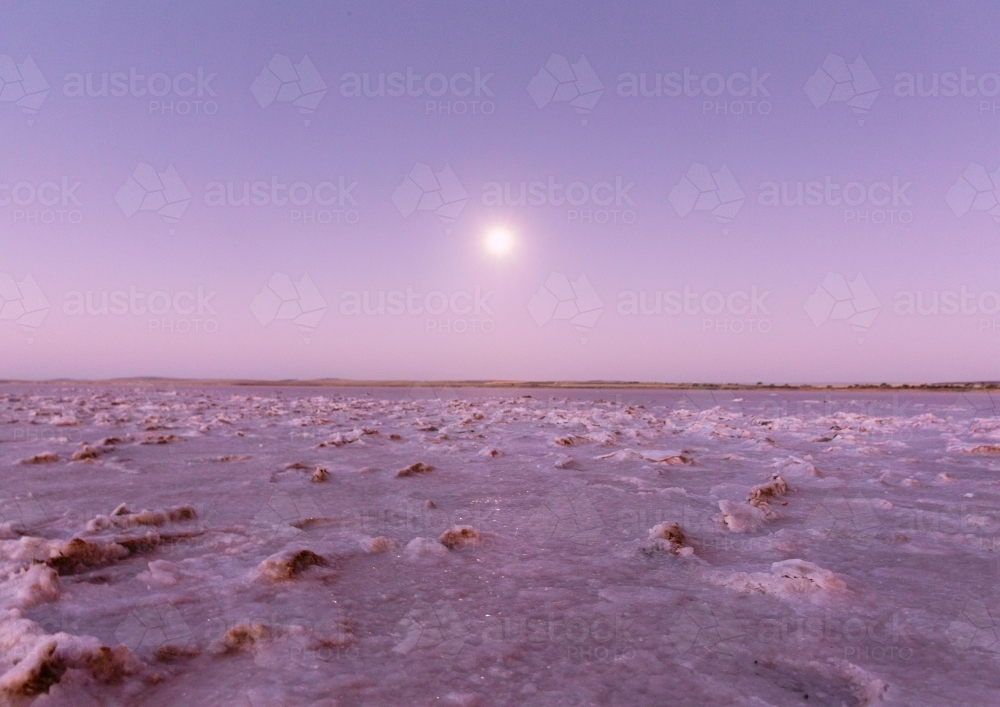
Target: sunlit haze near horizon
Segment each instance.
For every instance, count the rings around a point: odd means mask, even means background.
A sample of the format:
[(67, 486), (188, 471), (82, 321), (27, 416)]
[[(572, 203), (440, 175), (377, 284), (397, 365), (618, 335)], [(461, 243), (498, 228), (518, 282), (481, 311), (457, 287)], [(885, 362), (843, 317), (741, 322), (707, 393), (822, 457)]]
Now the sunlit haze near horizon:
[(1000, 341), (1000, 57), (995, 3), (863, 2), (741, 4), (717, 2), (80, 3), (6, 3), (0, 25), (0, 340), (3, 379), (114, 377), (591, 380), (695, 382), (922, 382), (994, 380)]

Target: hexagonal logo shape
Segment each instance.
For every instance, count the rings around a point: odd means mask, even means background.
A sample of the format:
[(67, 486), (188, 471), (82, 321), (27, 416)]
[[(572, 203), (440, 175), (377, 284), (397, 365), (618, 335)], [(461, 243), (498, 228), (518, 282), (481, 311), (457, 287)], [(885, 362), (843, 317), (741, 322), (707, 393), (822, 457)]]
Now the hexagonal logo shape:
[[(444, 224), (452, 224), (458, 218), (468, 201), (469, 196), (450, 166), (446, 164), (442, 170), (435, 173), (428, 164), (417, 163), (393, 193), (392, 200), (402, 216), (407, 217), (417, 211), (432, 211)], [(447, 233), (452, 233), (448, 228)]]
[(707, 652), (728, 656), (736, 656), (747, 637), (747, 628), (744, 621), (737, 616), (728, 604), (713, 606), (706, 603), (694, 603), (686, 607), (672, 626), (666, 638), (666, 642), (680, 653)]
[(304, 121), (307, 126), (312, 121), (308, 116), (314, 112), (327, 91), (327, 86), (308, 56), (304, 55), (300, 63), (294, 64), (288, 56), (275, 54), (264, 69), (254, 80), (251, 86), (251, 93), (263, 109), (276, 102), (286, 102), (296, 107), (301, 114), (305, 115)]
[(50, 86), (30, 55), (21, 63), (16, 62), (13, 58), (7, 55), (0, 55), (0, 103), (15, 103), (28, 117), (28, 124), (32, 125), (35, 114), (41, 106), (48, 94)]
[(860, 273), (849, 284), (840, 273), (829, 272), (823, 281), (806, 301), (804, 308), (814, 326), (818, 327), (829, 321), (843, 321), (850, 325), (859, 336), (859, 344), (864, 342), (863, 334), (871, 327), (881, 308), (880, 303), (865, 279)]
[(33, 343), (34, 335), (49, 312), (50, 304), (32, 276), (27, 274), (20, 282), (16, 281), (12, 275), (5, 273), (0, 273), (0, 320), (15, 321), (29, 335), (28, 342)]
[(417, 650), (432, 650), (442, 655), (455, 656), (461, 651), (470, 635), (469, 630), (454, 607), (448, 602), (439, 602), (433, 606), (427, 602), (417, 601), (396, 625), (392, 633), (396, 643), (391, 651), (403, 656)]
[[(694, 163), (669, 194), (669, 201), (679, 216), (683, 217), (694, 211), (709, 211), (719, 223), (729, 224), (737, 214), (745, 201), (746, 196), (727, 166), (723, 164), (719, 170), (713, 173), (706, 165)], [(728, 236), (728, 228), (723, 228), (723, 234)]]
[(153, 166), (146, 163), (140, 163), (116, 193), (115, 199), (125, 216), (130, 218), (139, 211), (154, 211), (168, 224), (176, 223), (184, 213), (191, 200), (192, 195), (171, 163), (164, 172), (157, 172)]
[(538, 506), (533, 509), (519, 526), (516, 534), (522, 540), (536, 545), (563, 544), (586, 544), (599, 542), (608, 530), (594, 503), (589, 496), (584, 493), (575, 494), (559, 492), (552, 492), (546, 496)]
[(876, 507), (871, 500), (863, 497), (848, 497), (837, 491), (831, 491), (823, 499), (806, 517), (807, 528), (817, 531), (828, 541), (844, 542), (857, 547), (867, 545), (875, 541), (884, 527), (876, 512)]
[(553, 320), (567, 320), (583, 335), (581, 339), (582, 343), (587, 343), (587, 337), (603, 311), (604, 304), (584, 273), (572, 282), (562, 273), (553, 272), (529, 301), (527, 307), (530, 314), (538, 326), (543, 326)]
[(988, 172), (983, 165), (971, 163), (947, 193), (946, 200), (948, 204), (957, 217), (961, 217), (970, 211), (985, 211), (993, 218), (995, 222), (1000, 223), (1000, 168), (993, 172)]
[(0, 496), (0, 527), (5, 525), (12, 531), (27, 530), (44, 522), (47, 516), (42, 505), (36, 497), (30, 492), (18, 494), (3, 492)]
[(528, 84), (527, 91), (539, 109), (553, 102), (564, 102), (569, 104), (579, 116), (582, 125), (587, 125), (589, 115), (603, 93), (604, 87), (596, 73), (583, 54), (578, 61), (572, 64), (562, 55), (552, 54), (543, 66)]
[(981, 600), (969, 600), (956, 618), (949, 625), (945, 631), (945, 635), (955, 650), (962, 651), (973, 649), (979, 649), (988, 651), (996, 655), (1000, 655), (1000, 618), (992, 617), (992, 613)]
[(261, 533), (268, 541), (278, 539), (289, 540), (304, 532), (294, 524), (311, 519), (319, 518), (323, 515), (311, 496), (304, 494), (298, 494), (294, 496), (282, 491), (277, 491), (270, 496), (267, 501), (254, 516), (253, 521), (266, 529)]
[(849, 65), (841, 56), (829, 54), (805, 84), (804, 91), (817, 110), (828, 102), (845, 103), (858, 118), (858, 124), (863, 125), (866, 116), (880, 92), (880, 85), (865, 61), (860, 55)]
[(286, 273), (276, 272), (269, 281), (255, 297), (251, 303), (250, 309), (263, 328), (275, 320), (288, 320), (293, 322), (305, 336), (305, 343), (311, 342), (309, 336), (317, 327), (327, 308), (327, 304), (308, 274), (304, 274), (300, 280), (295, 283)]
[(136, 653), (153, 652), (166, 645), (175, 646), (179, 648), (189, 648), (195, 644), (193, 633), (175, 606), (168, 601), (158, 601), (151, 603), (135, 606), (118, 626), (114, 634), (118, 641)]

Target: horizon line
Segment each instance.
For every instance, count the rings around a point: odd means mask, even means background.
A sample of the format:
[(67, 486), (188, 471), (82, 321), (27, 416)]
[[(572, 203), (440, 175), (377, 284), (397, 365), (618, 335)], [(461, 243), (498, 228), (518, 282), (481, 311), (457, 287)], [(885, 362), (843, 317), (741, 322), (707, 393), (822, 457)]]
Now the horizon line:
[(874, 390), (983, 391), (1000, 389), (1000, 381), (934, 382), (906, 383), (763, 383), (718, 383), (596, 380), (577, 381), (573, 380), (528, 381), (495, 379), (429, 380), (346, 379), (330, 378), (304, 379), (249, 379), (177, 378), (153, 376), (138, 376), (106, 379), (82, 379), (64, 378), (29, 380), (21, 379), (0, 379), (0, 385), (154, 385), (159, 384), (193, 386), (276, 387), (419, 388), (576, 389), (684, 390), (691, 389), (724, 390)]

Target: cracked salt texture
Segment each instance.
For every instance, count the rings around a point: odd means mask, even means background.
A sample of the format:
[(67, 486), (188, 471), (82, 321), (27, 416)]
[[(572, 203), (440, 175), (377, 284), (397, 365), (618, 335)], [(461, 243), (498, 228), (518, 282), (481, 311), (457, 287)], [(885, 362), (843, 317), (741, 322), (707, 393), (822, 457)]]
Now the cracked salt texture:
[(1000, 687), (1000, 608), (996, 558), (1000, 542), (1000, 425), (987, 396), (929, 393), (768, 392), (460, 390), (450, 399), (415, 399), (396, 389), (6, 385), (0, 396), (0, 705), (362, 705), (768, 705), (987, 704)]

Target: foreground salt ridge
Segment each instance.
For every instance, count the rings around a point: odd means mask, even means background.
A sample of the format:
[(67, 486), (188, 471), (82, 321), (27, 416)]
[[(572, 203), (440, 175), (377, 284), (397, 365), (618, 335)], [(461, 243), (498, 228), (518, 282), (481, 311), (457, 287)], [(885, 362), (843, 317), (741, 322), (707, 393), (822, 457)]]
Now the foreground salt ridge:
[[(993, 586), (964, 581), (993, 569), (997, 523), (994, 448), (1000, 449), (1000, 424), (941, 402), (917, 405), (907, 414), (754, 410), (734, 403), (693, 409), (523, 397), (473, 397), (463, 400), (395, 400), (289, 391), (231, 395), (224, 391), (68, 390), (58, 393), (10, 392), (0, 402), (6, 436), (0, 450), (10, 485), (0, 501), (0, 700), (52, 704), (171, 704), (182, 692), (233, 704), (334, 704), (336, 700), (396, 703), (396, 692), (459, 704), (558, 704), (574, 700), (661, 704), (664, 694), (729, 704), (845, 704), (934, 704), (987, 694), (980, 672), (1000, 649), (982, 636), (991, 631), (965, 603), (995, 599)], [(972, 672), (962, 685), (928, 682), (942, 665)], [(950, 578), (921, 558), (948, 557)]]

